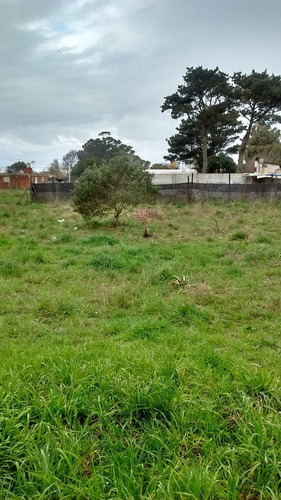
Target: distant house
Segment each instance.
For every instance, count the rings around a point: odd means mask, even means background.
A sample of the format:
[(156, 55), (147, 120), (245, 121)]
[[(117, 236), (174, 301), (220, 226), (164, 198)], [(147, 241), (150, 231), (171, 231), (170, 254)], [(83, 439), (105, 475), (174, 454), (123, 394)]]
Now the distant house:
[(0, 173), (0, 189), (7, 188), (22, 189), (26, 189), (30, 188), (31, 182), (35, 184), (48, 182), (49, 179), (47, 175), (39, 174), (33, 171), (31, 167), (27, 164), (22, 173)]
[(245, 173), (244, 175), (252, 179), (252, 182), (260, 182), (258, 183), (264, 182), (281, 181), (281, 165), (277, 163), (268, 162), (260, 157), (256, 157), (254, 161), (255, 171), (251, 173)]

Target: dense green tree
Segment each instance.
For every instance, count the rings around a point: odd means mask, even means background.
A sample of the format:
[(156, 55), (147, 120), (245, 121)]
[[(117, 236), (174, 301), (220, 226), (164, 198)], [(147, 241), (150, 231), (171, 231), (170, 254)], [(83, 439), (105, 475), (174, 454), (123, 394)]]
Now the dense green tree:
[[(185, 119), (181, 123), (177, 129), (178, 133), (168, 139), (169, 149), (169, 154), (163, 157), (166, 159), (173, 160), (173, 158), (193, 164), (198, 171), (202, 171), (202, 164), (203, 160), (202, 153), (202, 149), (200, 141), (200, 134), (196, 128), (192, 126), (192, 122), (187, 123)], [(234, 118), (232, 112), (229, 112), (227, 117), (224, 118), (224, 124), (220, 123), (219, 126), (214, 125), (212, 129), (212, 134), (208, 139), (207, 149), (208, 161), (208, 172), (210, 172), (209, 163), (210, 158), (219, 154), (236, 153), (237, 151), (236, 146), (231, 146), (231, 142), (235, 139), (240, 128), (238, 125), (232, 125), (232, 120), (236, 121), (236, 111)]]
[(152, 176), (141, 166), (133, 162), (127, 157), (119, 156), (101, 164), (93, 164), (85, 170), (77, 182), (74, 191), (73, 199), (75, 210), (81, 214), (86, 221), (95, 216), (113, 213), (116, 225), (118, 225), (119, 218), (123, 212), (143, 202), (154, 202), (157, 190), (152, 183)]
[(26, 163), (22, 161), (18, 161), (7, 167), (7, 172), (10, 173), (17, 173), (23, 171), (23, 170), (26, 166)]
[(193, 164), (199, 171), (202, 169), (202, 148), (200, 142), (200, 132), (198, 135), (196, 127), (192, 119), (186, 119), (181, 121), (180, 125), (176, 129), (178, 132), (167, 140), (169, 146), (168, 151), (168, 155), (164, 155), (164, 159), (172, 161), (175, 159)]
[(209, 160), (208, 171), (211, 173), (232, 173), (236, 172), (236, 165), (233, 159), (229, 156), (223, 153), (219, 153), (221, 154), (210, 156)]
[(264, 158), (265, 161), (270, 162), (277, 163), (281, 164), (281, 134), (280, 130), (276, 128), (272, 128), (267, 125), (258, 125), (252, 129), (252, 133), (247, 145), (245, 153), (245, 158), (246, 162), (254, 159), (254, 157), (259, 157)]
[(163, 112), (170, 109), (172, 118), (177, 119), (182, 119), (178, 129), (178, 133), (168, 140), (169, 148), (169, 155), (164, 158), (170, 159), (174, 158), (193, 162), (201, 172), (208, 172), (208, 157), (216, 152), (225, 150), (234, 140), (242, 127), (238, 120), (238, 113), (234, 108), (236, 102), (234, 89), (227, 75), (217, 68), (213, 70), (205, 69), (201, 66), (196, 68), (188, 67), (183, 79), (185, 84), (179, 86), (175, 93), (166, 97), (164, 103), (161, 108)]
[(99, 134), (98, 138), (89, 140), (82, 146), (82, 150), (77, 152), (78, 161), (72, 170), (73, 177), (78, 178), (91, 163), (100, 164), (105, 161), (105, 163), (118, 156), (123, 156), (128, 158), (138, 164), (142, 165), (147, 168), (151, 163), (141, 159), (139, 156), (135, 155), (133, 148), (112, 137), (110, 132), (104, 131)]
[(281, 100), (281, 76), (269, 75), (266, 70), (261, 73), (254, 71), (249, 75), (238, 72), (233, 75), (233, 81), (236, 87), (236, 93), (240, 103), (240, 112), (243, 119), (246, 123), (244, 130), (244, 134), (242, 138), (238, 153), (238, 171), (244, 171), (244, 158), (248, 143), (250, 139), (252, 130), (255, 125), (262, 124), (271, 125), (280, 122)]
[(100, 161), (93, 159), (89, 158), (81, 161), (78, 161), (74, 166), (72, 170), (72, 176), (74, 179), (78, 179), (83, 173), (86, 169), (93, 166), (94, 165), (98, 165), (102, 164), (102, 161)]
[(133, 148), (124, 144), (119, 140), (112, 137), (110, 132), (105, 131), (99, 134), (98, 138), (89, 140), (82, 146), (82, 150), (77, 152), (78, 157), (79, 161), (90, 158), (97, 160), (103, 160), (108, 161), (121, 153), (131, 155), (135, 154)]

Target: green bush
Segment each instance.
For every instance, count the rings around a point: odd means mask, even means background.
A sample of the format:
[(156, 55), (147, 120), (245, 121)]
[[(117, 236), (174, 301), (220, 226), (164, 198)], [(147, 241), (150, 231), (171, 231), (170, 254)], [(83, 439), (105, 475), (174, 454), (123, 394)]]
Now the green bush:
[(122, 213), (142, 202), (154, 202), (157, 190), (153, 185), (151, 175), (145, 171), (143, 167), (123, 157), (117, 157), (108, 162), (101, 165), (96, 164), (86, 169), (79, 179), (76, 185), (73, 198), (75, 210), (80, 213), (85, 220), (88, 220), (95, 216), (110, 214), (114, 214), (116, 226)]

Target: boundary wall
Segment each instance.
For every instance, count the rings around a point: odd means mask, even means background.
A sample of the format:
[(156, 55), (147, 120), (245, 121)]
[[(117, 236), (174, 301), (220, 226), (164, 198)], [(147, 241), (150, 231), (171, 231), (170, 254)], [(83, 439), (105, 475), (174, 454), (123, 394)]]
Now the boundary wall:
[(34, 201), (43, 202), (41, 203), (48, 202), (53, 202), (67, 200), (72, 198), (72, 192), (74, 187), (74, 183), (62, 183), (52, 182), (50, 183), (42, 183), (38, 184), (32, 183), (31, 186), (31, 199)]
[(281, 201), (281, 183), (276, 182), (268, 183), (233, 184), (201, 183), (191, 182), (175, 185), (167, 184), (159, 186), (159, 198), (165, 199), (187, 201), (185, 202), (200, 201), (207, 201), (211, 199), (225, 201), (232, 201), (244, 199), (251, 200), (259, 199), (272, 200), (272, 199)]
[[(213, 199), (225, 201), (244, 199), (270, 199), (281, 200), (281, 182), (274, 178), (266, 179), (266, 182), (251, 182), (251, 178), (243, 176), (243, 174), (193, 174), (181, 173), (182, 175), (175, 178), (176, 182), (171, 182), (171, 178), (169, 175), (165, 178), (161, 177), (161, 185), (158, 179), (154, 177), (154, 184), (159, 186), (159, 199), (178, 200), (189, 202), (194, 201), (203, 201)], [(74, 188), (74, 183), (53, 183), (31, 184), (31, 197), (34, 201), (45, 202), (63, 201), (72, 198), (72, 192)]]

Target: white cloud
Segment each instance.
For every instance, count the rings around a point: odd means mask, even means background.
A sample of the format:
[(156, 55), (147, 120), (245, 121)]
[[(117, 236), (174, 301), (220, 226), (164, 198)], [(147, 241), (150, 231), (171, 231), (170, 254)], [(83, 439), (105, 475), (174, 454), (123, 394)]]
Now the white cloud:
[(53, 0), (39, 2), (35, 0), (2, 0), (0, 6), (1, 19), (5, 19), (1, 27), (0, 61), (2, 70), (0, 82), (1, 107), (0, 128), (0, 166), (11, 164), (8, 158), (37, 160), (47, 165), (55, 158), (60, 158), (70, 149), (80, 148), (83, 143), (103, 130), (111, 130), (112, 134), (134, 147), (138, 155), (153, 162), (161, 161), (166, 152), (166, 138), (174, 132), (176, 123), (171, 120), (168, 113), (162, 114), (160, 108), (165, 96), (175, 91), (187, 66), (219, 67), (229, 73), (236, 71), (250, 72), (254, 68), (259, 71), (265, 69), (276, 74), (280, 71), (279, 62), (281, 4), (279, 0), (267, 0), (211, 0), (157, 0), (142, 0), (136, 3), (129, 0)]

